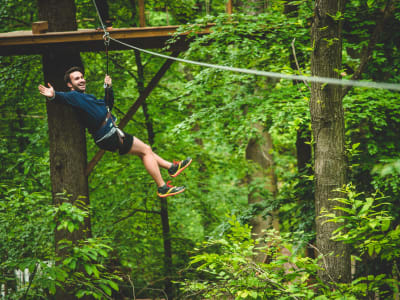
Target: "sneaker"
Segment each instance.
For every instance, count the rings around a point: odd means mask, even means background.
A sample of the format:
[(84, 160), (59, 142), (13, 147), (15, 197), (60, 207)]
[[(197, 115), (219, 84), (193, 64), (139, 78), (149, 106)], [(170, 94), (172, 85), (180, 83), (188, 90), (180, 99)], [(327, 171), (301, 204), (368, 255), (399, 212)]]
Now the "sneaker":
[(158, 193), (157, 193), (160, 198), (171, 196), (184, 192), (185, 188), (184, 186), (177, 187), (175, 186), (169, 185), (170, 181), (169, 181), (163, 186), (158, 188)]
[(188, 158), (182, 161), (177, 161), (179, 162), (174, 161), (172, 166), (168, 169), (168, 174), (169, 172), (170, 176), (174, 177), (178, 176), (181, 172), (191, 164), (192, 160), (192, 158), (188, 157)]

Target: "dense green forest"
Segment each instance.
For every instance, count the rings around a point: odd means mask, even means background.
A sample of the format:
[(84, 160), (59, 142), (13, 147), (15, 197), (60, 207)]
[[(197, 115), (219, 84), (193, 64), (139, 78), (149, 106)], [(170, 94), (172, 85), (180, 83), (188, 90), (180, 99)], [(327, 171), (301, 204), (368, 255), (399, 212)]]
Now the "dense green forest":
[[(45, 83), (42, 55), (1, 55), (0, 147), (0, 298), (8, 299), (400, 299), (400, 97), (398, 92), (384, 89), (341, 86), (265, 77), (174, 62), (124, 130), (151, 145), (154, 151), (169, 160), (193, 157), (193, 164), (173, 182), (187, 187), (185, 193), (162, 200), (157, 197), (155, 185), (138, 157), (107, 152), (88, 177), (89, 197), (82, 195), (71, 199), (67, 189), (55, 199), (50, 171), (49, 125), (52, 112), (46, 108), (46, 98), (39, 94), (37, 86)], [(147, 0), (145, 4), (146, 26), (180, 25), (176, 32), (190, 31), (191, 43), (178, 57), (218, 65), (280, 73), (393, 83), (400, 82), (400, 2), (395, 0), (233, 1), (233, 14), (226, 14), (226, 0)], [(109, 72), (112, 78), (116, 102), (113, 110), (120, 121), (166, 60), (134, 49), (109, 52)], [(40, 20), (39, 10), (54, 6), (57, 1), (0, 0), (1, 32), (30, 30), (32, 22)], [(80, 52), (89, 94), (104, 97), (103, 81), (106, 70), (105, 52)], [(139, 26), (138, 1), (108, 1), (114, 29)], [(65, 4), (75, 5), (77, 29), (100, 27), (93, 0), (61, 0)], [(86, 132), (87, 159), (91, 159), (99, 149)], [(209, 34), (197, 35), (206, 24), (214, 24)], [(153, 51), (169, 55), (171, 43)]]

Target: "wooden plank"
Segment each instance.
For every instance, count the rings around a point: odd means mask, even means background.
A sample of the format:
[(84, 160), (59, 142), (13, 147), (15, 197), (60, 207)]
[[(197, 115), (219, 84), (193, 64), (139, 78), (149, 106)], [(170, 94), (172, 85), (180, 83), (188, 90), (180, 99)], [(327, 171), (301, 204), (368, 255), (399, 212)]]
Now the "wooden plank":
[[(83, 51), (99, 51), (104, 50), (104, 43), (103, 38), (104, 32), (93, 29), (82, 29), (77, 31), (57, 32), (49, 32), (41, 34), (34, 34), (30, 31), (21, 31), (4, 33), (0, 33), (0, 56), (26, 54), (41, 54), (48, 50), (48, 46), (69, 47)], [(174, 34), (178, 26), (164, 26), (160, 27), (146, 27), (124, 28), (113, 29), (109, 31), (111, 37), (134, 45), (138, 47), (147, 49), (162, 48), (165, 46), (165, 42)], [(171, 50), (181, 50), (188, 46), (186, 41), (182, 38)], [(115, 43), (111, 43), (110, 50), (114, 50), (123, 49), (124, 47)], [(207, 34), (212, 24), (210, 24), (199, 34)], [(188, 33), (184, 33), (180, 36), (185, 37)]]
[(37, 34), (44, 33), (48, 31), (48, 21), (40, 21), (32, 23), (32, 34)]

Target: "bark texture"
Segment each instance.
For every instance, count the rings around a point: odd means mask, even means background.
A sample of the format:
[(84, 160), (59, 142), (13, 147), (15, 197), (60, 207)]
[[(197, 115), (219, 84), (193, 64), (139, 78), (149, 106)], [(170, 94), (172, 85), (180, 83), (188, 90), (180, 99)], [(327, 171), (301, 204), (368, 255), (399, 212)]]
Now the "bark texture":
[[(325, 257), (322, 263), (324, 270), (319, 274), (324, 282), (348, 282), (350, 278), (350, 255), (348, 246), (331, 240), (332, 233), (339, 225), (331, 222), (324, 223), (325, 219), (320, 217), (323, 210), (333, 212), (333, 206), (339, 203), (329, 200), (342, 195), (334, 190), (343, 186), (346, 182), (346, 174), (347, 164), (345, 156), (344, 117), (342, 102), (342, 91), (340, 86), (312, 83), (310, 107), (312, 127), (315, 143), (315, 195), (317, 247)], [(314, 22), (312, 29), (312, 43), (313, 51), (311, 59), (312, 76), (339, 78), (338, 70), (340, 70), (342, 57), (341, 23), (338, 17), (344, 9), (344, 0), (315, 0)]]
[[(254, 125), (257, 129), (259, 133), (257, 138), (251, 139), (248, 144), (246, 150), (246, 159), (254, 162), (257, 169), (250, 173), (247, 178), (249, 186), (257, 186), (261, 180), (264, 184), (261, 188), (267, 190), (274, 198), (277, 190), (277, 182), (273, 167), (273, 159), (270, 153), (273, 147), (272, 141), (269, 133), (264, 130), (264, 126), (257, 123)], [(255, 239), (262, 237), (264, 230), (272, 228), (279, 230), (279, 220), (276, 212), (272, 212), (266, 217), (256, 212), (256, 215), (250, 220), (250, 224), (252, 227), (252, 234)], [(254, 189), (252, 187), (248, 197), (248, 203), (251, 205), (256, 205), (268, 200), (264, 198), (264, 193), (258, 188)], [(255, 257), (255, 261), (260, 262), (264, 262), (266, 258), (265, 253), (261, 252)]]
[[(71, 107), (47, 101), (47, 109), (50, 149), (50, 170), (53, 198), (55, 205), (66, 201), (73, 202), (79, 198), (89, 205), (88, 180), (85, 171), (87, 161), (85, 129), (78, 120), (76, 112)], [(55, 46), (49, 47), (46, 54), (42, 56), (44, 78), (46, 85), (49, 81), (57, 91), (65, 91), (67, 87), (63, 81), (64, 71), (73, 66), (82, 66), (80, 53), (72, 48)], [(73, 0), (38, 0), (39, 18), (49, 22), (49, 31), (69, 31), (77, 29), (75, 18), (75, 4)], [(67, 231), (56, 231), (55, 238), (57, 256), (63, 256), (62, 252), (57, 246), (57, 242), (63, 239), (75, 241), (82, 239), (90, 235), (90, 220), (86, 219), (82, 229), (71, 234)], [(67, 288), (66, 291), (57, 291), (57, 299), (75, 299), (75, 295), (70, 295)], [(66, 193), (68, 197), (63, 196), (59, 193)]]

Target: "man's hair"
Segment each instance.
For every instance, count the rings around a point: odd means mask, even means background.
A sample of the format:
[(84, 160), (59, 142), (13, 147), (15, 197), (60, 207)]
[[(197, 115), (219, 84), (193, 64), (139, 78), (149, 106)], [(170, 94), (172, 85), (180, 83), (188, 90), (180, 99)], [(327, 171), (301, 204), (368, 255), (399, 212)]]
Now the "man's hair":
[(78, 71), (82, 73), (82, 75), (84, 75), (84, 71), (79, 67), (76, 66), (72, 67), (65, 72), (64, 79), (65, 83), (68, 84), (66, 83), (71, 83), (70, 74), (74, 72)]

